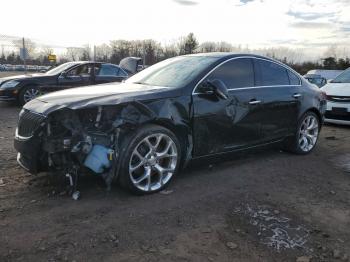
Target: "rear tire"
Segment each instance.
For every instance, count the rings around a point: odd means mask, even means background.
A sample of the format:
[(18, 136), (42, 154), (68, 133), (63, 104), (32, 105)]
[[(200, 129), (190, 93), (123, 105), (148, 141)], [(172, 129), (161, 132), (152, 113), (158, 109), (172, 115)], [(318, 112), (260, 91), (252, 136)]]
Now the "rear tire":
[(320, 121), (318, 116), (312, 111), (308, 111), (303, 115), (299, 121), (297, 129), (295, 136), (288, 138), (285, 146), (286, 150), (297, 154), (304, 155), (310, 153), (315, 147), (318, 140), (319, 133), (320, 129)]
[(181, 149), (179, 141), (173, 132), (163, 127), (156, 125), (148, 125), (138, 130), (127, 139), (126, 140), (123, 146), (126, 149), (121, 157), (120, 163), (121, 167), (119, 174), (119, 182), (121, 186), (138, 195), (154, 193), (164, 189), (171, 181), (178, 171), (181, 160)]

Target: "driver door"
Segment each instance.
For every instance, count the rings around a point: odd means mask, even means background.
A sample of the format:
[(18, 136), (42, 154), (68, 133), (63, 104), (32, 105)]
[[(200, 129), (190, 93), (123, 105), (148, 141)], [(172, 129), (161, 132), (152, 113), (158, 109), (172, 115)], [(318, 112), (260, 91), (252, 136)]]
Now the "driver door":
[[(254, 65), (251, 58), (239, 58), (228, 61), (217, 68), (206, 77), (197, 87), (193, 94), (193, 123), (194, 145), (194, 155), (198, 157), (223, 152), (227, 152), (246, 147), (253, 146), (259, 143), (260, 137), (260, 119), (261, 117), (259, 101), (259, 89), (254, 88), (255, 83), (254, 74)], [(219, 98), (215, 93), (208, 93), (202, 92), (201, 86), (206, 84), (209, 79), (211, 81), (215, 79), (223, 81), (228, 90), (228, 99)]]
[(84, 64), (75, 67), (66, 72), (65, 74), (61, 74), (58, 79), (58, 83), (59, 89), (63, 89), (72, 88), (76, 87), (89, 85), (93, 84), (93, 64)]

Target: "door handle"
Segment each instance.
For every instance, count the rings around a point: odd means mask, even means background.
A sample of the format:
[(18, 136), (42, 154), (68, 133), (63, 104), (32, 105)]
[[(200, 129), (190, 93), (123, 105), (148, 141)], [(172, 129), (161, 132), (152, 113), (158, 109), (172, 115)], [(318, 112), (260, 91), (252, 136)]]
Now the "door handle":
[(259, 104), (262, 102), (259, 100), (252, 100), (248, 103), (251, 105), (254, 105)]
[(302, 96), (300, 93), (296, 93), (293, 95), (294, 98), (298, 98)]

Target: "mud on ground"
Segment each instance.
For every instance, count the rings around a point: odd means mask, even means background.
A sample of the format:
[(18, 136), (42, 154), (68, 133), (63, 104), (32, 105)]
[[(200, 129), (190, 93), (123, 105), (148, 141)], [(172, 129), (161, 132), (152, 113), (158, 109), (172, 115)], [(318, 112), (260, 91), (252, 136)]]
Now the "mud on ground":
[(141, 197), (134, 196), (117, 187), (106, 193), (102, 179), (98, 177), (84, 177), (80, 182), (81, 200), (75, 201), (60, 192), (60, 186), (46, 175), (31, 176), (16, 165), (16, 154), (12, 144), (19, 109), (12, 104), (0, 103), (0, 261), (347, 261), (350, 254), (350, 151), (350, 127), (324, 126), (316, 149), (311, 155), (297, 156), (272, 148), (234, 155), (219, 161), (196, 163), (179, 175), (165, 192)]

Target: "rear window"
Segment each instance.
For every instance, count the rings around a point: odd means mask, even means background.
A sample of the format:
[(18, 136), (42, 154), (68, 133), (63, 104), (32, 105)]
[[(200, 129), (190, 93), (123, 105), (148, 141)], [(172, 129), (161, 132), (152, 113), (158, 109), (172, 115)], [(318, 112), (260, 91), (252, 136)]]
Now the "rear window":
[(261, 76), (261, 85), (266, 86), (285, 85), (289, 85), (289, 77), (286, 69), (283, 67), (275, 63), (268, 61), (262, 60), (258, 60), (257, 62), (260, 68)]
[(106, 64), (102, 64), (100, 69), (98, 73), (98, 76), (117, 76), (118, 74), (119, 68), (115, 66)]
[(294, 73), (289, 70), (287, 70), (289, 78), (290, 84), (293, 85), (300, 85), (300, 80), (298, 76)]

